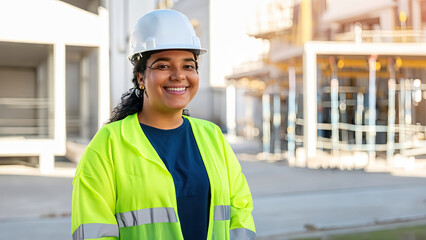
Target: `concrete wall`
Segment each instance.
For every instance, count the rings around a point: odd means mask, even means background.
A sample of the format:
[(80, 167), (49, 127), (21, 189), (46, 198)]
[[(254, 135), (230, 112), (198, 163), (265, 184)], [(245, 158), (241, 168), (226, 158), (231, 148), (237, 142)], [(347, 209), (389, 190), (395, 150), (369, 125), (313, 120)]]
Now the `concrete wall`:
[[(51, 63), (51, 47), (48, 50), (49, 55), (37, 66), (37, 75), (36, 79), (37, 83), (36, 94), (37, 98), (52, 98), (52, 89), (53, 87), (52, 72), (50, 69), (52, 68)], [(49, 118), (49, 108), (42, 108), (37, 110), (37, 126), (42, 127), (47, 127), (47, 134), (49, 138), (53, 138), (54, 131), (52, 126), (51, 128), (49, 124), (53, 124)], [(43, 129), (39, 128), (39, 135), (45, 134)]]
[[(34, 68), (26, 67), (0, 67), (0, 98), (36, 98), (36, 71)], [(6, 106), (0, 104), (0, 119), (36, 119), (36, 112), (34, 108), (27, 108), (24, 106), (19, 107), (13, 106)]]
[(80, 88), (79, 84), (80, 66), (79, 62), (73, 62), (67, 61), (66, 68), (66, 115), (67, 127), (66, 125), (67, 133), (67, 138), (74, 137), (78, 137), (80, 134), (79, 124), (80, 112)]
[[(99, 89), (98, 82), (99, 77), (98, 66), (98, 51), (93, 51), (86, 57), (88, 61), (88, 71), (89, 83), (88, 102), (85, 103), (89, 105), (89, 137), (90, 139), (95, 135), (98, 130), (98, 108), (100, 108), (99, 104), (107, 104), (105, 103), (98, 103), (98, 96), (99, 92), (97, 90)], [(102, 81), (102, 79), (99, 80)]]

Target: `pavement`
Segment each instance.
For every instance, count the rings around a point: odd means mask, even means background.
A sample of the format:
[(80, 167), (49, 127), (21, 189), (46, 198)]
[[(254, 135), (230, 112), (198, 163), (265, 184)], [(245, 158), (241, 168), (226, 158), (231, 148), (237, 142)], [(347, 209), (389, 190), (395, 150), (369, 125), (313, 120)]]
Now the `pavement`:
[[(253, 215), (255, 220), (258, 239), (290, 239), (315, 236), (322, 237), (332, 234), (391, 228), (402, 226), (426, 225), (426, 171), (374, 172), (359, 170), (311, 169), (306, 168), (288, 167), (283, 162), (259, 160), (258, 155), (262, 146), (257, 142), (230, 138), (229, 140), (241, 163), (242, 169), (250, 186), (254, 201)], [(12, 239), (17, 240), (54, 240), (71, 239), (70, 226), (72, 179), (76, 164), (59, 159), (54, 173), (42, 176), (34, 166), (10, 163), (0, 166), (0, 240)]]

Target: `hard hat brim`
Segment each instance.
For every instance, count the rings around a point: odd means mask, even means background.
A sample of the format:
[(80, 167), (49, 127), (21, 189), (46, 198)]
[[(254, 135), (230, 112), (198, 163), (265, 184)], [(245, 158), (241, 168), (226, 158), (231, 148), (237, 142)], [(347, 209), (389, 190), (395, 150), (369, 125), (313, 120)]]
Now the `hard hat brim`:
[(135, 54), (130, 54), (128, 57), (128, 59), (132, 62), (135, 55), (139, 55), (139, 54), (143, 55), (144, 53), (153, 52), (165, 51), (176, 50), (182, 50), (187, 51), (200, 55), (207, 53), (207, 50), (203, 48), (197, 49), (181, 47), (177, 47), (175, 46), (173, 47), (168, 48), (166, 47), (161, 47), (153, 49), (151, 49), (134, 53)]

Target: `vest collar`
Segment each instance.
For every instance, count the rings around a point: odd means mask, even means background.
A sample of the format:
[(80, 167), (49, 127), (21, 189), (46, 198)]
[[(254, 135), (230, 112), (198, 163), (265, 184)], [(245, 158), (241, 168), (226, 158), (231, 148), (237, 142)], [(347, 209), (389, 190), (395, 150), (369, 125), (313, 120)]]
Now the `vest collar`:
[(135, 114), (127, 116), (122, 122), (121, 126), (121, 130), (122, 136), (127, 143), (132, 146), (145, 158), (163, 166), (163, 168), (167, 169), (163, 162), (156, 152), (154, 148), (151, 144), (142, 130), (141, 126), (140, 126), (137, 114), (136, 112)]

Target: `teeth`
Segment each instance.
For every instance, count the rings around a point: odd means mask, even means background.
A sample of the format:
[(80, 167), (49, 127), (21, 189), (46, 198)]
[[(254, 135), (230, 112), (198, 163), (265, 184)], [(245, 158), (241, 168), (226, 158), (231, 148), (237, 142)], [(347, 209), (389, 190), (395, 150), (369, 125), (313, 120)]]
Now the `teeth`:
[(180, 87), (182, 88), (166, 88), (167, 90), (172, 91), (183, 91), (187, 88), (183, 87)]

